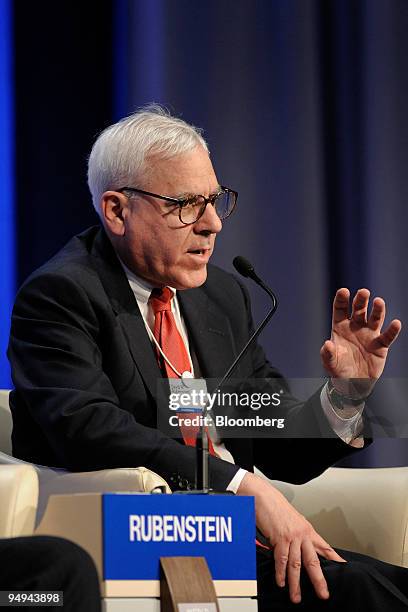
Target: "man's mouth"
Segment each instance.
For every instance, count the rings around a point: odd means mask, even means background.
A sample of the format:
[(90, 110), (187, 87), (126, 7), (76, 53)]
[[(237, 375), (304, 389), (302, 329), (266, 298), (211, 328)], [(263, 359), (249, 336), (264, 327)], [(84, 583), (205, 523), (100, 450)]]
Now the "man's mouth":
[(189, 249), (186, 254), (192, 255), (196, 260), (201, 262), (203, 263), (207, 263), (211, 255), (211, 248), (199, 248), (195, 249)]
[(200, 255), (209, 254), (210, 250), (209, 248), (204, 249), (204, 248), (202, 249), (190, 249), (188, 252), (188, 253)]

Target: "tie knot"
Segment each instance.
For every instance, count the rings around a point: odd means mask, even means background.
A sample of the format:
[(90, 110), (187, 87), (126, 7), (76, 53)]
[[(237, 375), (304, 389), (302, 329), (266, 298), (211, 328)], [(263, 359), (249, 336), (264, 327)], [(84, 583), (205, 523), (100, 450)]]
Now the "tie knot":
[(160, 289), (153, 289), (149, 298), (149, 302), (153, 310), (154, 314), (164, 311), (171, 310), (171, 300), (173, 297), (173, 292), (167, 287)]

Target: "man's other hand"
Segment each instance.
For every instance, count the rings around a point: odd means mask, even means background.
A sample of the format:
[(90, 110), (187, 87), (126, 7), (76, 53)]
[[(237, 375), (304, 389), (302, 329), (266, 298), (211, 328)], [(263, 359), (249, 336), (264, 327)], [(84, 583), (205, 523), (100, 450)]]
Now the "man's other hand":
[(238, 495), (249, 495), (255, 497), (256, 523), (261, 532), (267, 537), (274, 551), (275, 569), (275, 576), (278, 586), (284, 587), (286, 583), (286, 576), (291, 601), (298, 604), (301, 600), (300, 577), (302, 565), (308, 574), (317, 596), (322, 599), (329, 599), (329, 591), (320, 564), (318, 554), (327, 559), (340, 562), (345, 562), (323, 538), (316, 532), (311, 524), (299, 513), (295, 509), (280, 492), (265, 480), (251, 473), (247, 473), (243, 479), (237, 491)]

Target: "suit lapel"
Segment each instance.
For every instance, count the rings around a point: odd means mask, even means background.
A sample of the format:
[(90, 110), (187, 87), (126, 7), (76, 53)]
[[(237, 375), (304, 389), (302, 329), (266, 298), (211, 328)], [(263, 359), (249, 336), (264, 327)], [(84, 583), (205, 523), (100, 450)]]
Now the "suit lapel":
[(235, 355), (235, 348), (229, 321), (225, 314), (210, 301), (202, 288), (178, 291), (177, 296), (193, 347), (196, 353), (203, 377), (217, 379), (221, 378), (231, 363)]
[[(183, 315), (189, 331), (189, 337), (196, 352), (202, 376), (206, 378), (214, 379), (215, 384), (209, 384), (207, 388), (210, 392), (232, 363), (237, 353), (229, 321), (225, 314), (210, 301), (202, 288), (182, 291), (177, 293)], [(252, 443), (250, 439), (243, 439), (225, 438), (223, 442), (234, 458), (235, 462), (245, 469), (253, 471)]]
[(160, 370), (157, 363), (156, 357), (146, 330), (144, 322), (135, 298), (123, 269), (109, 240), (102, 229), (95, 240), (93, 252), (95, 266), (118, 321), (127, 339), (130, 351), (137, 368), (152, 396), (157, 398), (157, 380), (162, 377)]

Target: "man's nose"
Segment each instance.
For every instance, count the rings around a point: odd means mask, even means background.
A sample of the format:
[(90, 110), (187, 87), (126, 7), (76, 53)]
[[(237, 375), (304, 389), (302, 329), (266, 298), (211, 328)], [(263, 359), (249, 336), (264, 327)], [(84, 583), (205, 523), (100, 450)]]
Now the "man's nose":
[(203, 215), (200, 218), (194, 225), (194, 228), (197, 233), (205, 232), (206, 233), (219, 233), (222, 228), (222, 222), (217, 213), (214, 206), (210, 203), (208, 203), (205, 210)]

